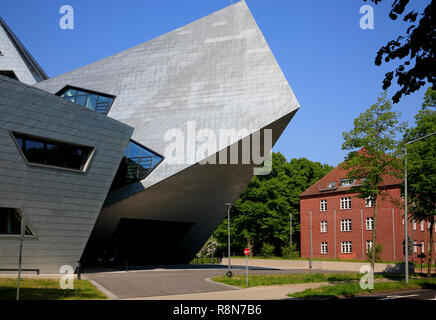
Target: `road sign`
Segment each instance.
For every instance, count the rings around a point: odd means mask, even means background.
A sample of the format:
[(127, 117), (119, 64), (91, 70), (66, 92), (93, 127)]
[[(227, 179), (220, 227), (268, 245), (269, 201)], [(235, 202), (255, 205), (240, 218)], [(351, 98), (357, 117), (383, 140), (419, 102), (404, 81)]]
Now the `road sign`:
[(251, 249), (247, 248), (244, 251), (245, 256), (246, 254), (246, 287), (248, 287), (248, 255), (250, 254), (250, 250)]

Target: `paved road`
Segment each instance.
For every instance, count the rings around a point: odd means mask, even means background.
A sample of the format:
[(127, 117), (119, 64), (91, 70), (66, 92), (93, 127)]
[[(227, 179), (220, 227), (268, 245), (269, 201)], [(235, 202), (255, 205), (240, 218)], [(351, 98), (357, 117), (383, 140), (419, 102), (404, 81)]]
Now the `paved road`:
[(428, 289), (422, 289), (420, 290), (410, 290), (404, 291), (394, 292), (379, 294), (373, 294), (366, 296), (351, 298), (354, 300), (398, 300), (396, 299), (403, 300), (436, 300), (436, 290)]
[[(162, 296), (208, 292), (236, 290), (236, 288), (204, 280), (211, 277), (224, 275), (227, 270), (226, 266), (195, 266), (189, 265), (185, 266), (157, 267), (137, 268), (128, 272), (123, 271), (105, 270), (107, 272), (99, 272), (102, 270), (85, 270), (85, 277), (96, 282), (120, 299)], [(338, 271), (291, 269), (282, 270), (278, 269), (268, 268), (251, 267), (249, 271), (252, 274), (275, 274), (298, 273), (341, 273)], [(233, 267), (233, 274), (245, 274), (245, 268), (241, 267)]]

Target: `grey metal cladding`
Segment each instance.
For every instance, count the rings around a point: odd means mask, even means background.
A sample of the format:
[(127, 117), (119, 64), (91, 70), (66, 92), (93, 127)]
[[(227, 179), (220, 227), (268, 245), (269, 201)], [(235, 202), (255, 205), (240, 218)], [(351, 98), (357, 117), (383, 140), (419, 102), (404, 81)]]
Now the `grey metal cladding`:
[[(74, 268), (82, 253), (94, 225), (126, 147), (133, 131), (131, 127), (107, 117), (88, 110), (44, 91), (0, 75), (0, 207), (19, 208), (25, 215), (37, 237), (26, 239), (23, 249), (23, 268), (39, 268), (44, 273), (58, 273), (61, 265), (70, 265)], [(76, 144), (94, 147), (95, 152), (86, 172), (74, 172), (66, 170), (27, 165), (20, 153), (9, 131), (16, 131), (26, 134), (44, 137)], [(16, 268), (18, 241), (10, 236), (0, 236), (0, 268)]]
[[(250, 134), (297, 110), (300, 106), (245, 2), (242, 1), (171, 32), (115, 55), (59, 76), (40, 82), (35, 86), (52, 93), (58, 92), (66, 84), (115, 95), (116, 99), (108, 115), (135, 128), (133, 139), (159, 153), (164, 155), (166, 143), (164, 139), (165, 132), (172, 128), (185, 129), (187, 121), (195, 121), (196, 129), (207, 128), (215, 130), (231, 128), (240, 129), (248, 129)], [(164, 160), (143, 182), (140, 188), (128, 188), (131, 195), (166, 179), (188, 168), (193, 164), (170, 165)], [(229, 146), (236, 141), (229, 141)]]
[(33, 84), (48, 78), (46, 74), (12, 31), (0, 16), (0, 49), (2, 54), (0, 57), (0, 70), (4, 70), (13, 71), (20, 81), (29, 84)]

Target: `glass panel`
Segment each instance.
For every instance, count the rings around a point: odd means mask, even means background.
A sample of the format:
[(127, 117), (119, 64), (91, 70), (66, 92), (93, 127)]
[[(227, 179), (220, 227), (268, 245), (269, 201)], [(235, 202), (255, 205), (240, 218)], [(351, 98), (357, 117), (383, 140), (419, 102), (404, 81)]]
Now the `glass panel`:
[(69, 90), (66, 90), (64, 94), (66, 95), (64, 96), (75, 96), (77, 94), (76, 90), (72, 89), (67, 89)]
[(94, 94), (89, 94), (88, 97), (86, 104), (86, 108), (90, 109), (91, 110), (95, 111), (97, 99), (97, 96)]
[(21, 149), (23, 149), (23, 140), (20, 138), (16, 138), (16, 142), (17, 142)]
[(75, 96), (67, 96), (69, 97), (64, 97), (66, 100), (74, 103), (75, 101)]
[(65, 155), (64, 148), (61, 147), (63, 146), (52, 144), (47, 143), (47, 149), (46, 160), (48, 165), (61, 166), (62, 168), (65, 164), (65, 159), (66, 161)]
[(130, 140), (128, 151), (128, 155), (127, 153), (128, 158), (133, 158), (140, 157), (142, 149), (141, 150), (140, 146), (135, 143), (131, 141)]
[(24, 153), (29, 162), (36, 162), (43, 163), (44, 161), (44, 143), (42, 142), (34, 141), (30, 140), (26, 140)]
[(81, 106), (85, 106), (86, 102), (87, 98), (86, 100), (87, 96), (85, 95), (80, 95), (80, 96), (78, 95), (75, 100), (75, 103), (81, 105)]

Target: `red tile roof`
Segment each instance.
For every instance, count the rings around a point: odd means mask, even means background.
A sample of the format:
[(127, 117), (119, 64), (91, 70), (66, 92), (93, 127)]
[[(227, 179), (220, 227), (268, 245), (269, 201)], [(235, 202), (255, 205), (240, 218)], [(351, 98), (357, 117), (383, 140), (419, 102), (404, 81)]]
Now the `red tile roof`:
[[(346, 174), (349, 170), (345, 170), (338, 166), (331, 171), (307, 189), (307, 190), (300, 194), (300, 197), (305, 197), (317, 195), (327, 194), (346, 191), (350, 189), (350, 187), (340, 187), (340, 183), (341, 179), (346, 179)], [(400, 185), (404, 180), (397, 178), (393, 176), (386, 176), (383, 180), (382, 186), (389, 186)], [(334, 182), (335, 186), (329, 188), (329, 184), (331, 187)]]

